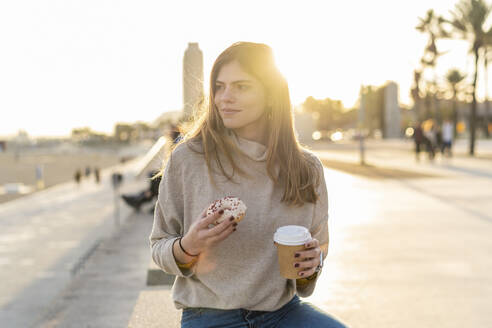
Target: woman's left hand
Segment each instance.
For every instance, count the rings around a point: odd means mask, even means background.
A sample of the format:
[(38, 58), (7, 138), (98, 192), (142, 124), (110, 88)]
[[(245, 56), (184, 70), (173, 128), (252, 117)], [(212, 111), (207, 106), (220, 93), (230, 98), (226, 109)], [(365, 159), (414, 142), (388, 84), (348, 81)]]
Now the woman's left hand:
[(316, 239), (312, 239), (305, 244), (305, 250), (296, 252), (295, 255), (295, 259), (294, 266), (297, 268), (302, 268), (303, 270), (299, 272), (299, 278), (306, 278), (314, 274), (316, 269), (320, 263), (320, 258), (321, 250), (319, 246), (319, 241)]

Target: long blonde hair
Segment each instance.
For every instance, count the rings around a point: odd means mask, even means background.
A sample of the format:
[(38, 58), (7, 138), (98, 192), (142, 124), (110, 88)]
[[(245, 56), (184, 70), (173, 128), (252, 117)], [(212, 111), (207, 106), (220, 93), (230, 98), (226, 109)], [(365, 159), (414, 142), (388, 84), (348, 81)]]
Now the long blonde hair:
[[(235, 145), (225, 137), (228, 132), (222, 121), (214, 100), (216, 79), (222, 66), (235, 60), (239, 63), (242, 69), (256, 78), (263, 84), (266, 94), (270, 101), (271, 107), (266, 109), (267, 115), (268, 142), (267, 147), (267, 172), (273, 182), (282, 186), (284, 190), (282, 201), (288, 204), (302, 206), (305, 202), (314, 203), (319, 199), (316, 190), (320, 177), (312, 156), (304, 152), (295, 136), (292, 110), (287, 82), (275, 65), (272, 49), (265, 44), (246, 42), (237, 42), (230, 46), (219, 55), (214, 64), (211, 72), (208, 105), (196, 112), (196, 118), (187, 126), (180, 126), (184, 136), (180, 143), (185, 143), (195, 151), (191, 144), (196, 142), (200, 145), (206, 161), (210, 177), (212, 177), (212, 161), (216, 162), (223, 175), (231, 181), (235, 171), (239, 174), (245, 174), (234, 160), (234, 156), (238, 151)], [(227, 174), (219, 158), (219, 153), (223, 154), (233, 168), (232, 174)], [(279, 169), (274, 170), (277, 164)]]

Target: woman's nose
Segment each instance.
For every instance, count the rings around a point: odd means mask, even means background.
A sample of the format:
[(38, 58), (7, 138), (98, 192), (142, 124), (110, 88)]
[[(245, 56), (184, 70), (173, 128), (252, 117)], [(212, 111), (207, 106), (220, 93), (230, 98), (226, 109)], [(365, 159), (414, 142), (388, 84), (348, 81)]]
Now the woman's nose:
[(225, 102), (229, 102), (234, 101), (234, 96), (233, 91), (231, 87), (224, 87), (224, 89), (222, 93), (221, 94), (221, 100)]

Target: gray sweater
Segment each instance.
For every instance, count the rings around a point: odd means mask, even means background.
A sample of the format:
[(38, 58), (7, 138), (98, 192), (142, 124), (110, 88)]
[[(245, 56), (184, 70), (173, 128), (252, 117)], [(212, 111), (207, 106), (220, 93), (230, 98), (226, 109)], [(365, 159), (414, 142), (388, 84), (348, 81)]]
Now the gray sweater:
[[(189, 149), (188, 145), (182, 143), (172, 152), (161, 180), (150, 241), (152, 257), (156, 264), (166, 272), (177, 276), (172, 289), (175, 308), (202, 307), (225, 309), (244, 309), (262, 311), (274, 311), (286, 304), (296, 293), (303, 298), (311, 295), (317, 282), (313, 280), (306, 288), (296, 290), (296, 281), (283, 278), (279, 272), (276, 249), (273, 243), (273, 235), (278, 227), (286, 225), (299, 225), (307, 227), (313, 236), (322, 244), (328, 243), (328, 199), (322, 164), (316, 156), (310, 153), (321, 175), (321, 183), (317, 190), (320, 199), (315, 204), (306, 203), (301, 207), (290, 206), (280, 201), (284, 191), (272, 182), (266, 172), (266, 147), (259, 143), (240, 138), (233, 134), (229, 136), (244, 153), (235, 158), (237, 163), (248, 174), (249, 178), (234, 174), (234, 183), (217, 173), (214, 175), (216, 185), (211, 184), (204, 156)], [(239, 197), (247, 206), (246, 214), (233, 233), (226, 239), (200, 255), (198, 262), (190, 270), (181, 270), (177, 265), (172, 252), (172, 245), (176, 238), (185, 234), (204, 209), (215, 200), (226, 196)], [(228, 172), (232, 171), (226, 160), (221, 161)]]

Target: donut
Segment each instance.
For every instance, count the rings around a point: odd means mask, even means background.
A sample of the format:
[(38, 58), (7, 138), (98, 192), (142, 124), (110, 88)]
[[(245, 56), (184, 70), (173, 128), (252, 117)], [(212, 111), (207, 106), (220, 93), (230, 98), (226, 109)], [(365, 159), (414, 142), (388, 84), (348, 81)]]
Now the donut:
[(238, 197), (228, 196), (221, 199), (214, 201), (208, 208), (206, 214), (208, 216), (213, 214), (221, 209), (224, 209), (224, 213), (213, 223), (218, 224), (228, 218), (232, 216), (235, 218), (236, 223), (241, 221), (245, 217), (247, 207)]

